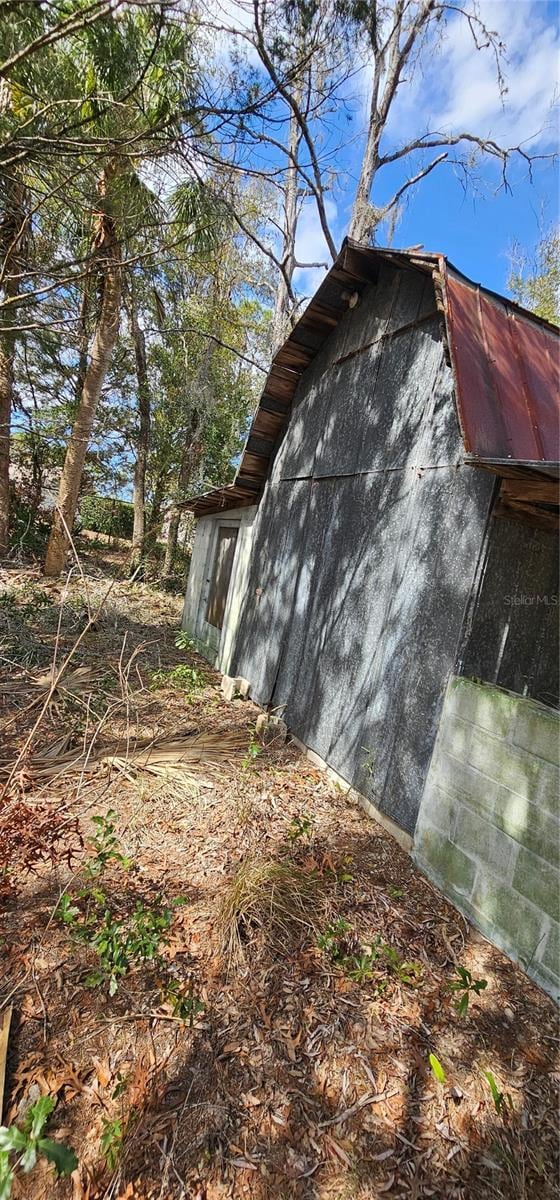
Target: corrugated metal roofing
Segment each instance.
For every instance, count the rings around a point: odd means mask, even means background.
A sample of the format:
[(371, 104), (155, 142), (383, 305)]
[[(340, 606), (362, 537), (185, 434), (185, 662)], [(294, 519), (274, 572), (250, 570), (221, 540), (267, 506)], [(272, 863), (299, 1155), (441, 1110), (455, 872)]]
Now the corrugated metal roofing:
[(346, 239), (337, 259), (283, 346), (274, 357), (233, 484), (195, 497), (188, 505), (197, 517), (259, 502), (274, 447), (286, 424), (299, 379), (348, 308), (349, 298), (376, 280), (383, 258), (403, 268), (431, 272), (443, 312), (454, 374), (459, 420), (468, 461), (504, 473), (507, 465), (555, 476), (560, 456), (559, 329), (508, 300), (470, 281), (440, 255), (366, 247)]
[(509, 302), (471, 283), (447, 266), (444, 278), (448, 338), (455, 375), (457, 400), (464, 444), (467, 453), (483, 459), (532, 463), (558, 462), (559, 457), (559, 337), (556, 329)]

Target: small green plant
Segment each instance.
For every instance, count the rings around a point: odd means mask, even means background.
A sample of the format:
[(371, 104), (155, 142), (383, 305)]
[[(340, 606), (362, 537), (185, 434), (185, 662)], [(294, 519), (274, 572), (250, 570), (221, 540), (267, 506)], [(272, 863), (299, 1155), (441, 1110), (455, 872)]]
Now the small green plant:
[(115, 810), (109, 810), (105, 815), (93, 817), (97, 832), (90, 843), (94, 853), (85, 865), (84, 872), (86, 883), (74, 896), (66, 892), (61, 896), (56, 910), (58, 918), (66, 926), (73, 941), (84, 946), (97, 957), (98, 965), (87, 973), (85, 985), (92, 988), (106, 983), (110, 997), (116, 993), (120, 979), (138, 963), (157, 959), (173, 919), (173, 908), (185, 901), (180, 897), (167, 906), (163, 904), (162, 897), (158, 896), (148, 904), (142, 899), (138, 899), (132, 911), (119, 911), (117, 905), (109, 899), (102, 885), (102, 876), (109, 863), (126, 870), (134, 867), (132, 861), (121, 852), (114, 822)]
[(429, 1055), (429, 1065), (436, 1081), (442, 1085), (444, 1085), (446, 1081), (446, 1073), (440, 1061), (435, 1054), (431, 1053)]
[(194, 641), (186, 631), (181, 629), (176, 632), (174, 642), (176, 647), (185, 651), (192, 651), (196, 649), (196, 645)]
[(100, 1142), (102, 1152), (105, 1159), (106, 1165), (110, 1171), (115, 1170), (121, 1150), (124, 1134), (123, 1121), (119, 1118), (113, 1119), (103, 1118), (103, 1124)]
[(418, 987), (422, 980), (422, 968), (420, 963), (403, 961), (398, 952), (378, 935), (369, 945), (358, 946), (357, 940), (349, 924), (341, 917), (329, 924), (317, 943), (319, 948), (350, 977), (360, 984), (374, 979), (378, 989), (383, 990), (387, 984), (382, 977), (383, 971), (391, 973), (402, 983), (412, 987)]
[(189, 694), (194, 694), (202, 690), (206, 685), (205, 675), (199, 670), (186, 664), (179, 664), (170, 669), (163, 669), (153, 672), (150, 683), (150, 691), (169, 687), (177, 690), (184, 691)]
[(486, 1070), (483, 1075), (487, 1081), (497, 1115), (503, 1117), (507, 1114), (507, 1108), (513, 1108), (512, 1099), (510, 1093), (504, 1093), (500, 1091), (496, 1082), (495, 1078), (490, 1070)]
[(181, 983), (177, 979), (171, 978), (162, 985), (162, 999), (172, 1005), (172, 1015), (186, 1021), (192, 1026), (195, 1017), (205, 1010), (205, 1005), (194, 993), (194, 981), (192, 977), (186, 985)]
[[(42, 1135), (57, 1101), (51, 1096), (41, 1096), (29, 1110), (21, 1128), (15, 1125), (0, 1127), (0, 1200), (8, 1200), (12, 1191), (12, 1186), (18, 1167), (26, 1175), (35, 1167), (38, 1156), (42, 1155), (55, 1166), (58, 1176), (68, 1176), (78, 1167), (78, 1161), (74, 1151), (63, 1143)], [(16, 1156), (15, 1162), (10, 1162), (10, 1156)]]
[(241, 764), (242, 770), (249, 770), (254, 765), (255, 761), (262, 751), (262, 748), (253, 735), (249, 744), (246, 754), (242, 760)]
[(376, 947), (373, 943), (369, 948), (360, 954), (356, 954), (348, 957), (345, 963), (346, 968), (350, 977), (358, 983), (364, 983), (372, 980), (378, 970), (379, 955)]
[(88, 988), (106, 984), (111, 997), (117, 992), (119, 979), (128, 974), (136, 963), (154, 960), (157, 956), (165, 934), (172, 922), (172, 909), (161, 907), (161, 897), (150, 907), (141, 902), (137, 903), (132, 913), (119, 916), (110, 907), (106, 895), (97, 889), (81, 893), (81, 898), (87, 902), (85, 913), (65, 895), (59, 904), (57, 911), (60, 918), (69, 929), (74, 941), (83, 945), (97, 956), (99, 965), (86, 974), (85, 984)]
[(389, 895), (394, 899), (399, 899), (403, 897), (404, 893), (403, 889), (393, 887), (389, 887)]
[(103, 872), (108, 862), (112, 861), (125, 869), (129, 868), (132, 864), (132, 860), (122, 854), (118, 848), (119, 843), (116, 831), (117, 812), (110, 808), (105, 815), (93, 815), (92, 822), (95, 826), (96, 831), (89, 844), (94, 853), (86, 865), (86, 873), (91, 877), (96, 876)]
[(28, 585), (18, 589), (8, 589), (0, 595), (0, 610), (6, 611), (7, 615), (26, 620), (34, 617), (39, 611), (52, 603), (51, 597), (41, 588), (35, 585)]
[(302, 816), (295, 816), (292, 820), (287, 833), (288, 838), (292, 843), (304, 838), (310, 838), (312, 834), (313, 826), (312, 820), (307, 815), (303, 814)]
[(352, 883), (354, 881), (354, 877), (349, 869), (353, 863), (353, 859), (351, 855), (344, 855), (340, 861), (335, 864), (333, 873), (337, 883), (342, 884)]
[(404, 961), (393, 947), (386, 943), (381, 942), (381, 949), (390, 971), (400, 982), (409, 986), (417, 986), (421, 983), (422, 977), (422, 969), (421, 964), (415, 961)]
[(321, 934), (317, 940), (317, 945), (319, 949), (326, 953), (331, 960), (336, 963), (343, 963), (346, 958), (345, 947), (346, 935), (351, 932), (351, 925), (343, 918), (337, 918), (336, 920), (328, 924), (323, 934)]
[(450, 981), (447, 986), (449, 991), (463, 994), (455, 1001), (455, 1008), (460, 1016), (465, 1016), (468, 1010), (470, 996), (471, 992), (477, 995), (487, 987), (487, 980), (483, 979), (475, 980), (468, 969), (459, 965), (455, 965), (455, 971), (458, 978)]

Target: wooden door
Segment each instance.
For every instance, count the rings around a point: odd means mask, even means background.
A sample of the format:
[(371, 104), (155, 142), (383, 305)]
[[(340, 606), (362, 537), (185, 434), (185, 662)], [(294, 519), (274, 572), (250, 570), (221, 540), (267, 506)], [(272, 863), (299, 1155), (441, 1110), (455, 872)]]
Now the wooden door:
[(222, 629), (235, 552), (238, 528), (224, 526), (218, 528), (218, 533), (206, 614), (206, 622), (218, 630)]

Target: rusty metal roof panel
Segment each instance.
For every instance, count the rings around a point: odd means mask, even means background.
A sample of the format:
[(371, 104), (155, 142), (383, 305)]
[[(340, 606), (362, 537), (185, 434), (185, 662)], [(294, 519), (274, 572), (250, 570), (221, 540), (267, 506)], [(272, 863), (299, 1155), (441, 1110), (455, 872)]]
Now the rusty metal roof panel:
[(482, 459), (511, 460), (521, 462), (556, 462), (559, 457), (560, 412), (559, 403), (559, 348), (558, 331), (506, 300), (484, 290), (447, 266), (444, 270), (447, 329), (455, 377), (458, 409), (466, 452)]

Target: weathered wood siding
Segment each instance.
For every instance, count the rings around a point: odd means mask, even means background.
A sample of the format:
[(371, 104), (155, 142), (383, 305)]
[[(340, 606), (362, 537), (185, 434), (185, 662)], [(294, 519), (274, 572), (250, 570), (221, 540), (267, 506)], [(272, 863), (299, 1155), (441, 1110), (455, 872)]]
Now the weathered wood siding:
[(285, 706), (285, 719), (293, 732), (406, 830), (413, 830), (432, 749), (441, 697), (457, 654), (464, 617), (476, 572), (494, 485), (493, 478), (460, 465), (463, 456), (450, 371), (446, 363), (431, 278), (418, 271), (386, 267), (355, 309), (349, 311), (301, 379), (286, 434), (278, 448), (256, 521), (249, 582), (232, 661), (232, 672), (250, 679), (254, 696), (262, 705)]

